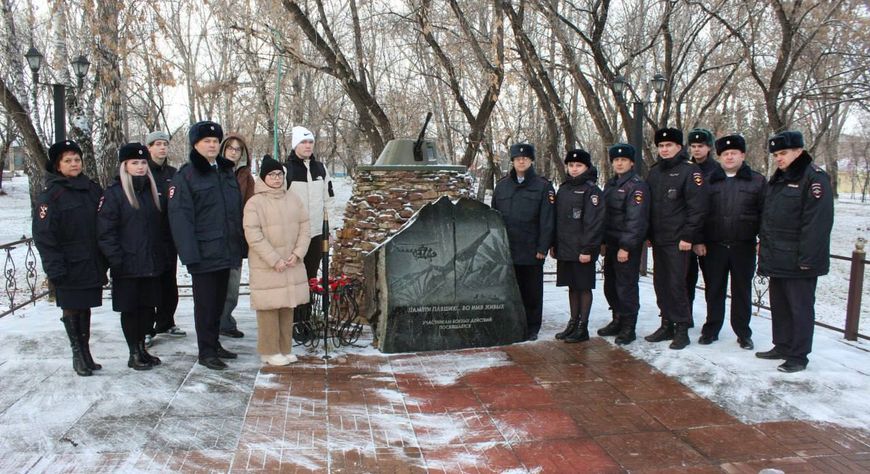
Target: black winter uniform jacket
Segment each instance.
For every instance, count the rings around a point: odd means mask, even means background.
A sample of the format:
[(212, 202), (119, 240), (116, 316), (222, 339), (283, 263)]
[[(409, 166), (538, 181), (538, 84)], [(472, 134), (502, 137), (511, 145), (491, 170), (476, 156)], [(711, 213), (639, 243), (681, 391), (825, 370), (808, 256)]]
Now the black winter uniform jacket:
[(74, 178), (68, 178), (52, 172), (46, 174), (45, 188), (38, 197), (32, 221), (33, 238), (40, 255), (43, 268), (48, 278), (57, 288), (68, 289), (83, 289), (101, 287), (107, 283), (106, 273), (107, 265), (97, 245), (97, 228), (96, 215), (102, 191), (99, 185), (82, 174)]
[(719, 243), (756, 242), (761, 222), (761, 216), (767, 184), (764, 176), (754, 171), (745, 162), (733, 178), (728, 178), (724, 170), (720, 168), (714, 171), (708, 180), (708, 212), (705, 222), (703, 243)]
[(118, 179), (106, 189), (97, 213), (98, 235), (99, 247), (109, 262), (112, 278), (152, 277), (160, 275), (166, 268), (164, 241), (162, 233), (163, 212), (156, 208), (151, 193), (150, 185), (146, 176), (133, 177), (135, 193), (139, 203), (139, 209), (132, 208)]
[(163, 247), (165, 252), (166, 270), (171, 271), (176, 267), (177, 261), (177, 251), (173, 239), (169, 223), (168, 210), (168, 191), (172, 181), (177, 172), (176, 168), (168, 164), (168, 157), (163, 165), (159, 165), (151, 160), (149, 160), (149, 165), (156, 184), (159, 195), (163, 218), (161, 222), (162, 231), (161, 232), (164, 238)]
[(222, 157), (216, 157), (217, 169), (213, 168), (206, 159), (195, 150), (191, 150), (189, 161), (178, 170), (168, 191), (169, 201), (168, 211), (171, 230), (180, 259), (190, 273), (203, 273), (239, 267), (246, 248), (242, 227), (242, 201), (237, 180), (233, 172), (234, 163)]
[(686, 159), (683, 153), (671, 159), (660, 159), (651, 167), (647, 180), (651, 195), (650, 220), (650, 239), (653, 245), (665, 245), (678, 244), (680, 240), (692, 243), (701, 242), (707, 203), (703, 174), (699, 167)]
[(546, 254), (552, 245), (555, 223), (554, 214), (555, 192), (551, 184), (547, 179), (538, 176), (532, 167), (526, 173), (523, 183), (518, 183), (515, 170), (511, 170), (508, 176), (502, 179), (496, 184), (492, 200), (492, 207), (501, 213), (506, 227), (514, 265), (528, 265), (543, 264), (543, 260), (536, 259), (536, 253)]
[(563, 184), (559, 187), (556, 197), (556, 229), (554, 243), (556, 260), (578, 262), (580, 254), (592, 256), (593, 263), (597, 258), (603, 238), (606, 207), (600, 189), (596, 183), (598, 175), (596, 168), (592, 167), (576, 178), (568, 176)]
[(604, 191), (604, 199), (607, 205), (604, 244), (628, 251), (640, 247), (646, 239), (649, 225), (650, 194), (648, 185), (636, 174), (633, 169), (621, 176), (614, 176), (606, 185)]
[(805, 150), (785, 171), (777, 170), (771, 178), (765, 198), (760, 234), (759, 274), (778, 278), (809, 278), (827, 274), (829, 270), (830, 235), (833, 223), (833, 192), (828, 174), (812, 163), (812, 158)]

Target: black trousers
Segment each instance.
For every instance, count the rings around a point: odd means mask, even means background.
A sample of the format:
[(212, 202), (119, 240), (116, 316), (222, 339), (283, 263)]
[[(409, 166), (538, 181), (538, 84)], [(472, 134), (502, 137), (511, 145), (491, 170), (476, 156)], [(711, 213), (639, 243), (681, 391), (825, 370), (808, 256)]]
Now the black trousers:
[(812, 349), (815, 313), (814, 308), (817, 278), (780, 278), (770, 277), (769, 286), (773, 335), (773, 343), (777, 351), (785, 356), (786, 360), (808, 364), (808, 355)]
[(154, 329), (151, 331), (152, 335), (158, 333), (165, 332), (177, 324), (175, 324), (174, 316), (178, 303), (177, 267), (177, 264), (174, 264), (162, 274), (159, 279), (160, 283), (161, 299), (160, 303), (156, 308)]
[(229, 268), (212, 272), (192, 274), (195, 326), (197, 338), (199, 357), (215, 357), (219, 346), (220, 319), (226, 298)]
[(307, 275), (309, 279), (316, 277), (317, 273), (321, 266), (323, 253), (322, 251), (323, 235), (319, 235), (311, 238), (311, 240), (306, 254), (304, 258), (304, 264), (306, 269)]
[(657, 302), (662, 318), (675, 323), (688, 323), (692, 321), (686, 286), (687, 274), (690, 251), (680, 251), (678, 245), (674, 243), (669, 245), (653, 246), (654, 270), (653, 279)]
[(527, 325), (527, 335), (535, 335), (539, 332), (542, 322), (543, 292), (543, 264), (537, 264), (535, 265), (514, 265), (514, 268), (519, 289), (526, 315)]
[(629, 259), (621, 264), (617, 259), (618, 245), (607, 245), (603, 267), (604, 273), (604, 291), (605, 297), (614, 314), (619, 315), (636, 315), (639, 310), (639, 291), (638, 287), (642, 246), (629, 250)]
[(756, 256), (755, 245), (752, 241), (726, 245), (715, 243), (707, 245), (704, 273), (706, 291), (707, 317), (701, 333), (708, 336), (718, 336), (724, 322), (726, 293), (730, 274), (731, 302), (731, 327), (738, 338), (751, 337), (750, 321), (751, 313), (752, 282), (755, 272)]
[(693, 310), (693, 305), (695, 298), (695, 294), (699, 276), (699, 268), (705, 279), (705, 288), (706, 286), (706, 278), (707, 274), (705, 270), (705, 257), (700, 257), (693, 252), (689, 252), (689, 258), (686, 279), (686, 284), (687, 296), (689, 303), (690, 316)]

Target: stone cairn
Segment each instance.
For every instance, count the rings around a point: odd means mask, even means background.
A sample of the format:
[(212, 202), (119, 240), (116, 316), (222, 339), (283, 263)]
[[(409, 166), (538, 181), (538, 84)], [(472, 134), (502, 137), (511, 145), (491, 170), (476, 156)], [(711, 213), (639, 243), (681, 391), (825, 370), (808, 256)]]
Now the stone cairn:
[[(343, 227), (338, 233), (333, 248), (331, 271), (333, 275), (345, 274), (363, 283), (365, 278), (363, 271), (363, 256), (394, 234), (423, 206), (443, 196), (447, 196), (454, 200), (464, 197), (473, 197), (472, 190), (473, 178), (467, 171), (435, 169), (419, 170), (357, 170), (351, 198), (346, 207)], [(361, 289), (358, 301), (366, 301)]]

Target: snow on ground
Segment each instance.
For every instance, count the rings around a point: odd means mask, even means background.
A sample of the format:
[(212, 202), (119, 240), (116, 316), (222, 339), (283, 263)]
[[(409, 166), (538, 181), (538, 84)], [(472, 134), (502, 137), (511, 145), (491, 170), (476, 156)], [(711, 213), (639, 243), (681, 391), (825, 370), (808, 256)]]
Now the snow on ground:
[[(164, 367), (144, 375), (125, 368), (126, 348), (107, 293), (104, 306), (94, 311), (92, 347), (96, 358), (106, 366), (99, 377), (77, 378), (69, 366), (69, 348), (59, 320), (59, 310), (45, 300), (0, 320), (0, 377), (4, 388), (0, 393), (0, 456), (5, 451), (38, 448), (62, 453), (64, 438), (88, 439), (87, 433), (67, 433), (74, 421), (91, 417), (106, 419), (111, 427), (120, 422), (123, 435), (136, 435), (135, 424), (168, 426), (163, 432), (181, 444), (197, 445), (197, 439), (183, 427), (185, 413), (159, 407), (182, 404), (194, 394), (207, 396), (215, 390), (223, 395), (213, 399), (230, 413), (219, 429), (231, 432), (241, 421), (252, 386), (274, 384), (269, 374), (258, 373), (259, 363), (254, 348), (255, 320), (246, 295), (241, 298), (236, 315), (241, 328), (250, 336), (229, 346), (243, 354), (226, 374), (216, 375), (193, 364), (195, 353), (191, 298), (182, 298), (178, 313), (178, 323), (192, 334), (180, 339), (159, 338), (154, 352), (165, 359)], [(666, 343), (650, 344), (641, 339), (659, 325), (651, 278), (641, 278), (640, 339), (626, 349), (747, 422), (796, 419), (829, 422), (851, 427), (870, 427), (866, 398), (870, 390), (870, 345), (865, 341), (847, 342), (836, 332), (818, 328), (808, 371), (785, 375), (776, 370), (777, 362), (756, 359), (750, 351), (741, 350), (727, 324), (716, 343), (703, 347), (696, 343), (705, 310), (702, 297), (695, 300), (696, 328), (690, 331), (693, 344), (683, 351), (669, 351)], [(448, 385), (462, 375), (483, 368), (511, 363), (496, 351), (440, 354), (429, 359), (439, 369), (432, 379), (433, 386)], [(831, 252), (849, 254), (857, 236), (867, 236), (870, 220), (866, 205), (850, 202), (839, 202)], [(3, 185), (11, 195), (0, 199), (0, 217), (11, 240), (29, 228), (26, 181), (17, 179)], [(832, 275), (820, 279), (817, 308), (821, 319), (837, 317), (841, 326), (846, 303), (835, 295), (845, 294), (848, 265), (832, 264)], [(567, 322), (568, 307), (566, 290), (546, 284), (543, 339), (551, 339)], [(350, 180), (338, 178), (330, 222), (333, 230), (341, 227), (344, 206), (351, 192)], [(763, 310), (752, 322), (757, 351), (770, 348), (770, 316)], [(608, 323), (610, 315), (598, 281), (590, 327), (592, 331)], [(432, 416), (432, 433), (449, 440), (460, 436), (453, 418)], [(339, 350), (335, 355), (348, 359), (378, 353), (367, 346)], [(377, 421), (379, 431), (403, 430), (387, 413)], [(387, 403), (398, 393), (380, 393)], [(863, 326), (865, 333), (870, 323), (865, 308)], [(415, 370), (395, 363), (393, 371)], [(105, 446), (90, 446), (94, 451), (112, 448)], [(130, 442), (119, 437), (118, 443)]]

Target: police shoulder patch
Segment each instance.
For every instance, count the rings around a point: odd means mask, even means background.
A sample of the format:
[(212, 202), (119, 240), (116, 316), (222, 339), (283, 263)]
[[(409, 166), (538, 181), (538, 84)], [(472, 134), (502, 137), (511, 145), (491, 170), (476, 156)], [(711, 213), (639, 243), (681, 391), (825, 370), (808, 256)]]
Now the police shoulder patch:
[(105, 198), (105, 196), (101, 196), (97, 207), (97, 212), (100, 212), (103, 206)]
[(554, 204), (556, 199), (555, 191), (551, 189), (551, 190), (548, 191), (548, 195), (547, 197), (548, 201), (550, 204)]
[(176, 187), (173, 185), (169, 187), (168, 194), (169, 199), (172, 199), (174, 196)]
[(810, 191), (812, 195), (815, 199), (820, 199), (823, 195), (823, 188), (821, 183), (815, 182), (817, 183), (812, 183), (810, 187)]
[(701, 186), (703, 183), (703, 178), (701, 173), (699, 172), (693, 172), (692, 175), (693, 182), (698, 186)]
[(590, 200), (593, 206), (597, 206), (599, 203), (599, 195), (597, 194), (592, 194), (590, 198)]
[(644, 194), (642, 190), (635, 190), (633, 194), (633, 200), (637, 206), (643, 203), (644, 198)]
[(46, 204), (41, 204), (39, 207), (39, 217), (41, 220), (46, 218), (48, 211), (48, 205)]

